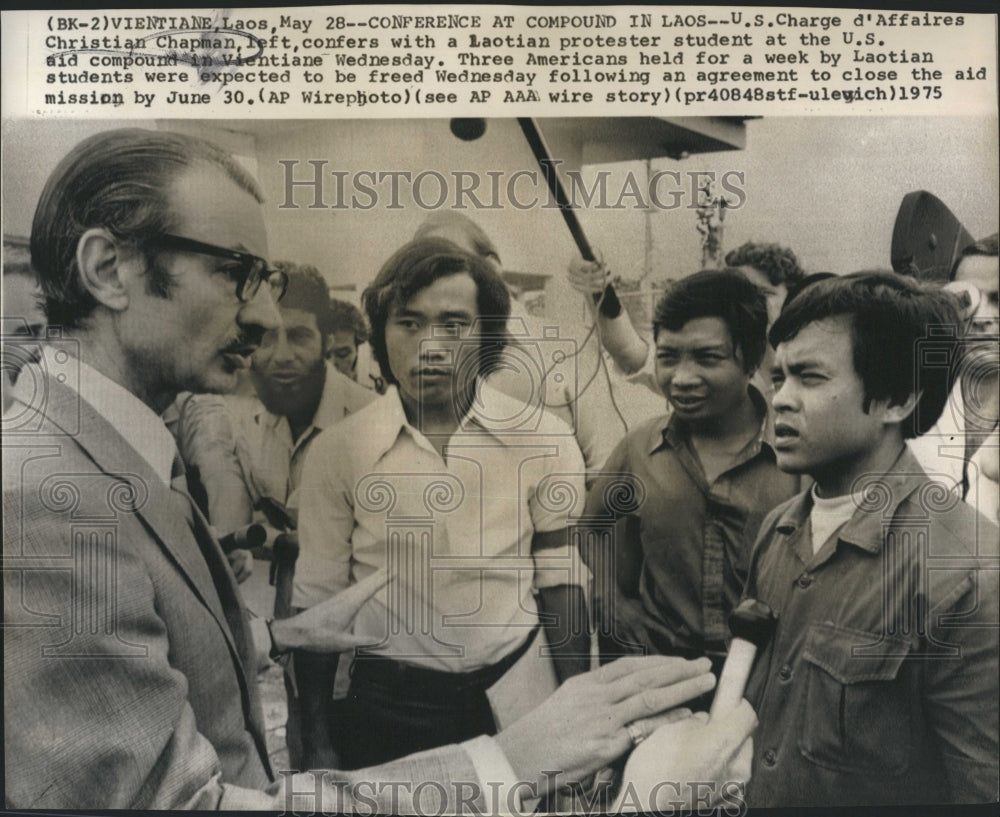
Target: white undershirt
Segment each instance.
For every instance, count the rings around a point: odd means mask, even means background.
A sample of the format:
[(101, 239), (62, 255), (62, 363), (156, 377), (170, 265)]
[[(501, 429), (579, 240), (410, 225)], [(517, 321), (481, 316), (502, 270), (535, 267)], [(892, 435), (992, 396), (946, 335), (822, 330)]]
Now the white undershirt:
[(857, 508), (854, 497), (850, 494), (828, 498), (823, 498), (818, 495), (815, 482), (812, 488), (812, 509), (810, 515), (810, 520), (812, 536), (812, 548), (814, 554), (852, 517)]

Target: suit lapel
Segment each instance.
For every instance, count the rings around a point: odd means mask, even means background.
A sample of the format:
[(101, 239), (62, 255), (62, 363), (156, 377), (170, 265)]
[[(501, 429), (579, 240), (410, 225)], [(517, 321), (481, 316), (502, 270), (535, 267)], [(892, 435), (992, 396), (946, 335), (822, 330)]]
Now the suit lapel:
[(78, 433), (72, 435), (77, 443), (103, 472), (127, 480), (134, 488), (135, 505), (133, 509), (180, 568), (198, 597), (213, 614), (224, 630), (232, 647), (232, 637), (210, 572), (201, 551), (191, 545), (196, 544), (184, 516), (178, 514), (172, 493), (147, 462), (97, 411), (70, 389), (49, 380), (49, 391), (45, 414), (63, 430), (73, 428), (74, 421), (78, 423)]
[[(181, 495), (167, 487), (142, 456), (122, 438), (112, 425), (74, 391), (49, 379), (44, 411), (45, 417), (76, 442), (101, 470), (132, 485), (133, 510), (177, 567), (196, 596), (214, 617), (229, 647), (244, 694), (249, 720), (262, 742), (263, 730), (256, 684), (251, 682), (255, 656), (248, 626), (240, 626), (241, 643), (237, 644), (223, 606), (227, 602), (233, 606), (234, 615), (245, 616), (241, 597), (234, 578), (226, 565), (226, 559), (200, 511), (191, 502), (191, 510), (194, 515), (194, 531), (189, 527), (186, 515), (180, 512), (176, 503)], [(211, 570), (208, 560), (217, 560)]]

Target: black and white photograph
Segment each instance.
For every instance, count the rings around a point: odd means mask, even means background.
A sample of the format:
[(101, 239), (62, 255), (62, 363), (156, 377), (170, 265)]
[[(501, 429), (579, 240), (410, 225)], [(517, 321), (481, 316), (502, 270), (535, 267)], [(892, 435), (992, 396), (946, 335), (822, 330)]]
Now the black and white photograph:
[(20, 59), (23, 88), (5, 79), (2, 126), (3, 804), (7, 811), (201, 810), (434, 815), (553, 813), (745, 814), (750, 809), (996, 804), (1000, 798), (1000, 317), (997, 15), (834, 9), (647, 7), (507, 7), (509, 19), (484, 6), (341, 7), (4, 13), (4, 75)]

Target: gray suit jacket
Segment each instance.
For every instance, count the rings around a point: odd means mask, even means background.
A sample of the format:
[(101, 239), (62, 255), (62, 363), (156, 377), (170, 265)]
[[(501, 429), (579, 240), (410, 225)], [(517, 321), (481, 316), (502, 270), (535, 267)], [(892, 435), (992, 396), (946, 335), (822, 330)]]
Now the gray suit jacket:
[[(3, 435), (4, 712), (7, 807), (60, 809), (283, 808), (285, 788), (269, 769), (261, 710), (252, 669), (252, 645), (237, 587), (216, 542), (193, 534), (176, 505), (177, 498), (119, 433), (73, 391), (49, 379), (43, 413)], [(349, 776), (335, 773), (327, 778), (334, 783), (373, 782), (372, 788), (341, 787), (336, 803), (315, 806), (351, 811), (361, 790), (365, 809), (411, 811), (413, 802), (377, 782), (403, 781), (410, 790), (425, 780), (449, 793), (448, 806), (462, 794), (451, 780), (479, 782), (468, 754), (456, 746)]]

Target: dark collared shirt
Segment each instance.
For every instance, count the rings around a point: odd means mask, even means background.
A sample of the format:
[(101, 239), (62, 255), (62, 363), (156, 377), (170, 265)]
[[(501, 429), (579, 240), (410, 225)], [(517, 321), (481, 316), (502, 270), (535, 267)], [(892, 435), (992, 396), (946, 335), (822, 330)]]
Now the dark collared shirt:
[(811, 544), (809, 492), (803, 493), (776, 509), (765, 522), (752, 558), (745, 595), (766, 602), (779, 615), (776, 634), (754, 667), (746, 694), (761, 721), (754, 738), (754, 769), (747, 796), (750, 807), (997, 801), (998, 777), (998, 663), (997, 528), (941, 486), (928, 480), (907, 448), (888, 474), (875, 478), (854, 516), (814, 555)]
[[(741, 595), (752, 545), (766, 513), (798, 491), (799, 479), (778, 470), (768, 437), (770, 425), (766, 406), (755, 388), (750, 391), (762, 419), (759, 433), (734, 459), (732, 465), (709, 484), (682, 422), (668, 415), (639, 426), (618, 445), (588, 495), (585, 516), (593, 531), (621, 518), (614, 539), (614, 556), (604, 547), (599, 555), (590, 549), (588, 556), (604, 565), (592, 566), (595, 574), (595, 600), (604, 630), (614, 625), (615, 633), (655, 653), (687, 652), (723, 654), (729, 633), (728, 616)], [(602, 577), (617, 572), (619, 580), (612, 599), (601, 585)], [(638, 566), (638, 588), (622, 574), (637, 572), (628, 565)]]

